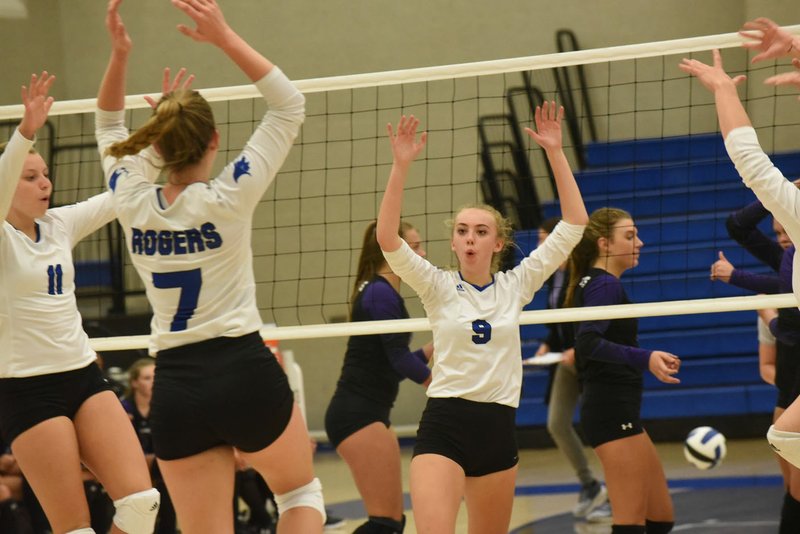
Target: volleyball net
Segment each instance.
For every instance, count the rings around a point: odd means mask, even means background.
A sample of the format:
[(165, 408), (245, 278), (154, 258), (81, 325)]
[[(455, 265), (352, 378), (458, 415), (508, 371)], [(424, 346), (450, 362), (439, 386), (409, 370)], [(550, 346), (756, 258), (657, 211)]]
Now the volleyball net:
[[(612, 205), (632, 212), (644, 244), (639, 266), (625, 276), (629, 294), (636, 305), (603, 310), (526, 311), (522, 322), (533, 324), (590, 318), (717, 313), (794, 305), (791, 296), (752, 296), (709, 278), (709, 269), (721, 249), (736, 267), (767, 271), (729, 239), (724, 224), (728, 214), (756, 199), (741, 182), (727, 156), (719, 134), (713, 96), (676, 67), (684, 56), (710, 61), (710, 49), (722, 48), (726, 71), (749, 76), (740, 93), (764, 147), (787, 176), (800, 176), (800, 109), (794, 92), (762, 85), (764, 78), (791, 68), (786, 62), (751, 64), (736, 33), (705, 37), (466, 64), (294, 81), (307, 98), (307, 118), (289, 157), (257, 208), (253, 222), (253, 251), (258, 303), (264, 322), (279, 325), (262, 332), (270, 339), (294, 339), (429, 329), (425, 319), (360, 324), (348, 323), (350, 297), (365, 227), (374, 220), (392, 162), (385, 127), (403, 115), (417, 115), (428, 134), (428, 145), (412, 169), (405, 192), (403, 218), (419, 229), (431, 263), (441, 266), (455, 265), (445, 222), (462, 205), (477, 202), (493, 204), (515, 223), (518, 259), (535, 247), (538, 223), (560, 212), (545, 154), (521, 132), (533, 122), (533, 108), (545, 99), (567, 106), (563, 145), (589, 209)], [(48, 126), (40, 134), (37, 147), (49, 163), (54, 181), (54, 205), (73, 203), (104, 189), (93, 133), (94, 99), (55, 103)], [(99, 317), (111, 310), (119, 314), (148, 313), (142, 285), (131, 264), (115, 222), (75, 247), (80, 307), (85, 317)], [(216, 171), (240, 151), (266, 109), (252, 85), (200, 90), (211, 102), (222, 137)], [(98, 351), (145, 347), (144, 336), (92, 340)], [(129, 127), (140, 126), (151, 113), (142, 95), (127, 97)], [(21, 116), (22, 106), (0, 107), (0, 135), (8, 137)], [(403, 291), (412, 317), (424, 316), (417, 297), (405, 287)], [(542, 308), (545, 299), (538, 295), (531, 308)], [(800, 25), (788, 29), (800, 34)]]

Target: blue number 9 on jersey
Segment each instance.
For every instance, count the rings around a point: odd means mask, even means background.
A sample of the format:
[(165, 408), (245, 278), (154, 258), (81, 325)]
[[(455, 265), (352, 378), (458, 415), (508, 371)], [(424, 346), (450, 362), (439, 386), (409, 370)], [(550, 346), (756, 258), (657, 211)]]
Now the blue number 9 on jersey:
[(487, 321), (478, 319), (472, 322), (472, 329), (475, 334), (471, 337), (474, 344), (487, 344), (491, 339), (492, 327)]

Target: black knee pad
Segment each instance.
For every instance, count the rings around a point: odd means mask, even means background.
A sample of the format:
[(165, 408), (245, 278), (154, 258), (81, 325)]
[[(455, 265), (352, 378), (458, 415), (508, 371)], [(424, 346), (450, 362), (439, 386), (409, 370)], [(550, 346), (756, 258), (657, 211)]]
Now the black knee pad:
[(800, 503), (787, 492), (785, 495), (781, 513), (781, 517), (779, 530), (779, 534), (784, 534), (800, 532)]
[(382, 517), (370, 516), (368, 521), (359, 526), (354, 532), (353, 534), (402, 534), (405, 526), (406, 519), (403, 514), (401, 521), (399, 522), (387, 517)]
[(662, 522), (656, 521), (646, 520), (646, 528), (645, 532), (648, 534), (666, 534), (672, 531), (674, 526), (674, 522)]
[(646, 534), (646, 527), (643, 525), (621, 525), (613, 524), (611, 532), (613, 534)]

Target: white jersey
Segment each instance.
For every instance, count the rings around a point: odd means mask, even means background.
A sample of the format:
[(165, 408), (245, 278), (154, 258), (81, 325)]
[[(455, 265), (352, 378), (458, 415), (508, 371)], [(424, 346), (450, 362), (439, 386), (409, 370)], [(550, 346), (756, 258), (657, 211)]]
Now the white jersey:
[(255, 208), (285, 159), (304, 119), (304, 97), (278, 68), (274, 67), (271, 72), (255, 84), (266, 100), (269, 110), (237, 158), (209, 183), (199, 182), (187, 186), (170, 206), (163, 203), (159, 187), (149, 183), (143, 173), (143, 161), (140, 155), (118, 159), (105, 157), (103, 165), (132, 261), (145, 285), (147, 296), (154, 312), (151, 324), (150, 353), (218, 337), (237, 337), (260, 330), (262, 323), (256, 302), (251, 245), (251, 221)]
[(427, 390), (428, 397), (458, 397), (473, 401), (497, 403), (516, 408), (519, 404), (522, 375), (519, 317), (523, 308), (547, 279), (566, 259), (583, 234), (584, 225), (572, 225), (562, 221), (540, 246), (513, 269), (495, 274), (492, 283), (484, 287), (476, 287), (464, 281), (459, 272), (440, 270), (419, 256), (404, 242), (398, 250), (384, 255), (392, 270), (420, 296), (433, 330), (434, 354), (432, 381)]
[[(726, 149), (745, 185), (753, 191), (762, 203), (782, 225), (794, 243), (800, 243), (800, 190), (781, 173), (771, 162), (760, 146), (755, 130), (749, 126), (732, 129), (725, 140)], [(792, 287), (796, 298), (800, 304), (800, 254), (795, 254), (793, 262)]]
[(16, 130), (0, 160), (0, 213), (2, 220), (0, 229), (0, 377), (21, 377), (41, 375), (78, 369), (91, 363), (96, 357), (88, 342), (76, 304), (73, 261), (71, 251), (76, 243), (115, 218), (110, 193), (104, 193), (77, 204), (48, 210), (42, 218), (37, 220), (37, 239), (33, 240), (5, 221), (27, 154), (33, 144)]

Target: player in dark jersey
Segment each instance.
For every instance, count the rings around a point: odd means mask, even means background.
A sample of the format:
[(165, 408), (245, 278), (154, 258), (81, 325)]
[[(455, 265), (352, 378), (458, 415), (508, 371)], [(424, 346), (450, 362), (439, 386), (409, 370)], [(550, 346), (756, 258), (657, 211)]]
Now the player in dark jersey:
[(177, 533), (175, 511), (164, 481), (155, 458), (150, 421), (150, 412), (155, 366), (155, 360), (151, 358), (142, 358), (133, 362), (127, 371), (128, 385), (121, 399), (123, 407), (130, 418), (145, 456), (154, 486), (161, 494), (161, 502), (155, 527), (154, 534), (173, 534)]
[[(720, 251), (719, 258), (711, 267), (711, 278), (742, 288), (765, 294), (787, 293), (792, 291), (791, 285), (795, 248), (790, 238), (778, 221), (772, 220), (777, 240), (772, 239), (761, 232), (757, 225), (770, 214), (759, 200), (729, 215), (726, 225), (731, 236), (754, 256), (773, 269), (778, 274), (759, 274), (735, 268)], [(773, 423), (800, 394), (800, 313), (797, 308), (759, 310), (759, 324), (765, 324), (773, 337), (774, 371), (774, 385), (779, 389), (773, 416)], [(791, 501), (797, 502), (800, 495), (800, 470), (777, 455), (787, 491), (785, 496), (780, 528), (786, 532), (800, 532), (800, 517), (795, 517), (791, 512)], [(759, 355), (766, 353), (761, 347), (760, 338)]]
[[(678, 358), (666, 352), (638, 348), (638, 323), (636, 319), (581, 321), (576, 327), (575, 358), (582, 390), (581, 423), (585, 436), (602, 462), (613, 516), (612, 533), (665, 533), (670, 531), (674, 523), (674, 513), (662, 465), (652, 442), (642, 426), (640, 417), (643, 383), (643, 371), (649, 369), (660, 381), (677, 384), (676, 374), (681, 363)], [(629, 213), (613, 208), (601, 208), (592, 213), (582, 239), (569, 258), (570, 282), (565, 299), (566, 306), (600, 306), (630, 303), (618, 277), (637, 264), (642, 243)]]
[[(404, 524), (400, 453), (397, 439), (390, 427), (390, 412), (397, 397), (400, 380), (408, 378), (426, 387), (431, 380), (428, 365), (434, 346), (430, 343), (415, 351), (409, 349), (410, 333), (396, 333), (353, 336), (349, 340), (340, 378), (326, 414), (325, 425), (330, 442), (349, 466), (365, 505), (369, 520), (354, 531), (359, 534), (402, 533)], [(409, 317), (399, 291), (401, 280), (388, 266), (377, 243), (374, 221), (365, 232), (352, 299), (351, 321), (405, 319)], [(408, 223), (401, 223), (400, 235), (418, 255), (425, 256), (418, 231)]]
[[(746, 79), (743, 75), (731, 76), (726, 73), (719, 50), (712, 50), (712, 64), (708, 65), (698, 60), (684, 58), (679, 66), (681, 70), (696, 77), (714, 96), (720, 129), (728, 154), (744, 183), (782, 226), (795, 244), (800, 242), (800, 218), (797, 213), (800, 202), (800, 191), (770, 160), (762, 148), (746, 110), (738, 96), (737, 86)], [(749, 39), (743, 46), (758, 52), (753, 61), (778, 58), (786, 56), (793, 57), (793, 65), (800, 68), (800, 37), (793, 35), (768, 19), (760, 18), (746, 23), (741, 34)], [(775, 451), (795, 467), (800, 467), (800, 403), (796, 399), (768, 430), (767, 439)], [(786, 494), (782, 511), (782, 523), (800, 524), (800, 501), (795, 497), (800, 489)], [(783, 279), (784, 289), (791, 289), (800, 303), (800, 255), (790, 260), (788, 250), (783, 260), (792, 261), (791, 284)], [(800, 72), (796, 69), (791, 72), (777, 74), (766, 79), (764, 83), (772, 85), (800, 85)], [(781, 314), (776, 324), (785, 323), (785, 314)], [(779, 329), (783, 334), (792, 333), (790, 329)], [(777, 337), (781, 332), (773, 330)]]
[[(107, 69), (98, 97), (99, 109), (118, 118), (98, 126), (99, 139), (125, 133), (125, 139), (111, 145), (102, 160), (106, 178), (133, 263), (142, 278), (153, 310), (150, 351), (158, 356), (150, 419), (156, 456), (183, 530), (194, 533), (224, 534), (233, 531), (233, 501), (234, 446), (245, 461), (262, 474), (277, 496), (280, 532), (307, 533), (322, 532), (325, 515), (321, 484), (314, 475), (310, 441), (302, 413), (294, 399), (285, 374), (258, 334), (262, 324), (256, 300), (251, 243), (253, 212), (290, 150), (305, 115), (305, 98), (281, 71), (230, 28), (215, 0), (172, 0), (172, 4), (196, 23), (194, 28), (179, 24), (180, 31), (196, 41), (214, 44), (246, 74), (266, 100), (268, 110), (237, 158), (214, 179), (210, 178), (220, 139), (209, 103), (196, 91), (179, 89), (161, 96), (151, 118), (128, 138), (124, 122), (124, 88), (126, 68)], [(152, 145), (162, 154), (167, 180), (162, 187), (147, 182), (142, 151)], [(111, 0), (110, 9), (117, 16), (111, 34), (127, 34), (117, 13), (119, 0)]]

